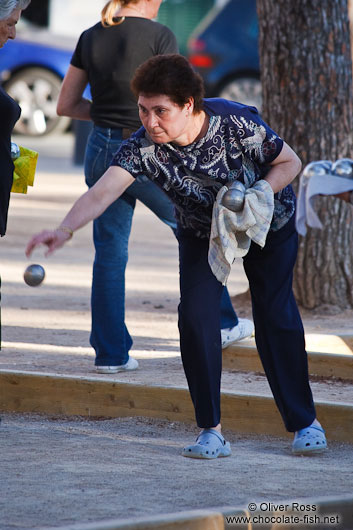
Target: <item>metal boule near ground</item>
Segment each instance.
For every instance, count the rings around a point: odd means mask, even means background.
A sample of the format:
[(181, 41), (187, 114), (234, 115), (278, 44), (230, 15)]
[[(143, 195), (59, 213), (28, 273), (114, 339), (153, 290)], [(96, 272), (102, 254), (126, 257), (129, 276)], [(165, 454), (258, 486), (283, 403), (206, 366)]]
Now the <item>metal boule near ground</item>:
[(24, 280), (27, 285), (34, 287), (40, 285), (43, 281), (45, 277), (45, 271), (43, 267), (41, 265), (37, 264), (31, 264), (25, 269), (24, 274)]

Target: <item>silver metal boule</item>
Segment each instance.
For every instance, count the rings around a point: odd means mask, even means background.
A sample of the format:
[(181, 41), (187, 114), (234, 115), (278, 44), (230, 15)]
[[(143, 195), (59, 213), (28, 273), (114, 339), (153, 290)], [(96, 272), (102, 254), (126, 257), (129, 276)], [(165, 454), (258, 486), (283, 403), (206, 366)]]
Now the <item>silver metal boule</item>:
[(342, 178), (353, 179), (353, 159), (344, 158), (343, 159), (339, 159), (334, 162), (332, 166), (332, 172), (334, 175)]
[(312, 162), (305, 166), (305, 167), (302, 174), (303, 177), (308, 179), (315, 175), (320, 176), (331, 174), (332, 168), (332, 162), (328, 160), (318, 160), (320, 161), (316, 161)]
[(25, 269), (24, 274), (24, 280), (26, 284), (33, 287), (36, 286), (40, 285), (44, 279), (45, 275), (45, 271), (43, 267), (41, 265), (37, 264), (31, 264)]
[(244, 203), (245, 193), (246, 189), (243, 183), (239, 181), (234, 181), (229, 187), (228, 191), (223, 195), (222, 201), (222, 205), (233, 212), (237, 212), (242, 210)]
[(239, 191), (240, 191), (245, 194), (246, 189), (244, 184), (240, 181), (235, 180), (230, 184), (229, 189), (235, 189)]
[(12, 160), (15, 160), (20, 157), (20, 149), (18, 145), (16, 143), (12, 142), (11, 143), (11, 156)]

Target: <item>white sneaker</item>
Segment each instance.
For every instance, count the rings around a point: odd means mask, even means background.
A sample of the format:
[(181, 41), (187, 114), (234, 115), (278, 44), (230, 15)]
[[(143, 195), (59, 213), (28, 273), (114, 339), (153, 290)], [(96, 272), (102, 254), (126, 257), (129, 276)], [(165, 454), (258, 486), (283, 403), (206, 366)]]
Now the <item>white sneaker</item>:
[(249, 337), (253, 336), (254, 332), (254, 325), (252, 321), (248, 319), (238, 318), (238, 325), (232, 328), (221, 329), (221, 335), (222, 349), (223, 349), (236, 342)]
[(135, 359), (131, 357), (130, 356), (128, 360), (125, 364), (116, 366), (96, 366), (96, 369), (97, 373), (108, 374), (112, 374), (117, 373), (123, 371), (127, 371), (136, 370), (138, 367), (138, 361)]

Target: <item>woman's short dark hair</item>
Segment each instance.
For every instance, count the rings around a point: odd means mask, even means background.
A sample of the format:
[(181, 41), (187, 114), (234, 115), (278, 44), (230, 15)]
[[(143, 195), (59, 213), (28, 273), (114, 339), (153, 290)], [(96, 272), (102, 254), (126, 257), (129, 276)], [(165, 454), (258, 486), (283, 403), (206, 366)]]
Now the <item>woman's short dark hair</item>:
[(195, 72), (186, 58), (178, 54), (167, 54), (152, 57), (139, 66), (131, 82), (131, 88), (137, 99), (140, 94), (149, 95), (166, 95), (176, 104), (182, 107), (189, 101), (191, 96), (194, 101), (194, 112), (199, 112), (203, 109), (204, 87), (203, 81), (200, 75)]

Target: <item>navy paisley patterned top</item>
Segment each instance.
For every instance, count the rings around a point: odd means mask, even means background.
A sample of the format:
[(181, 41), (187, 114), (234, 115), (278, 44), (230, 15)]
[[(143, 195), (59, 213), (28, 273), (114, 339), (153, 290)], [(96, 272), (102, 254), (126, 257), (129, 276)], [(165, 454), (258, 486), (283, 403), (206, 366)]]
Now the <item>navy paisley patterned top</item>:
[[(218, 98), (204, 99), (204, 110), (210, 117), (208, 131), (204, 137), (186, 146), (179, 146), (172, 143), (154, 144), (142, 126), (132, 137), (124, 142), (113, 158), (112, 165), (117, 165), (125, 169), (134, 177), (145, 175), (165, 191), (175, 206), (177, 223), (183, 228), (190, 229), (199, 237), (209, 237), (213, 206), (218, 190), (229, 181), (241, 180), (247, 188), (266, 175), (269, 170), (269, 164), (279, 155), (284, 142), (260, 117), (256, 108)], [(295, 211), (295, 195), (290, 185), (275, 195), (275, 209), (271, 229), (277, 230), (286, 224)]]

